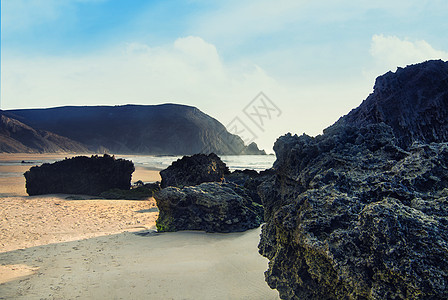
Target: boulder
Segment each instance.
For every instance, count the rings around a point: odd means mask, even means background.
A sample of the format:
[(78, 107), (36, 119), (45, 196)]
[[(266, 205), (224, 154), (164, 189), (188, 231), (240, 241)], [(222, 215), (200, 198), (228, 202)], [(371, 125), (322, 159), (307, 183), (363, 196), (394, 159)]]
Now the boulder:
[(263, 209), (261, 205), (254, 203), (244, 190), (235, 185), (229, 184), (214, 183), (205, 183), (195, 186), (188, 186), (183, 188), (171, 187), (165, 188), (154, 195), (159, 209), (159, 216), (156, 223), (158, 232), (168, 231), (191, 230), (199, 230), (209, 232), (239, 232), (258, 227), (261, 223), (263, 219)]
[(180, 187), (197, 185), (206, 182), (222, 182), (226, 174), (230, 173), (227, 167), (216, 154), (212, 153), (208, 155), (204, 154), (196, 154), (192, 156), (185, 156), (181, 159), (179, 159), (166, 169), (160, 172), (161, 178), (161, 187), (164, 188), (170, 186)]
[(26, 187), (27, 193), (31, 196), (36, 195), (61, 193), (66, 194), (75, 194), (100, 195), (101, 193), (115, 188), (129, 191), (131, 183), (131, 176), (135, 169), (133, 162), (122, 159), (116, 159), (112, 156), (105, 154), (103, 157), (99, 156), (94, 156), (90, 157), (80, 156), (56, 162), (52, 164), (45, 164), (33, 167), (28, 171), (24, 175), (26, 179)]
[[(448, 146), (445, 127), (436, 124), (446, 122), (436, 117), (446, 109), (446, 97), (439, 101), (438, 95), (445, 92), (430, 84), (442, 82), (435, 76), (425, 75), (425, 69), (434, 72), (433, 63), (421, 65), (415, 73), (426, 81), (424, 85), (409, 86), (408, 80), (418, 80), (412, 77), (400, 77), (406, 70), (399, 70), (397, 77), (388, 75), (391, 88), (395, 83), (421, 91), (407, 91), (408, 95), (421, 95), (420, 100), (436, 99), (432, 117), (428, 108), (432, 105), (412, 105), (416, 99), (409, 97), (409, 105), (405, 105), (406, 97), (400, 98), (398, 107), (391, 96), (386, 98), (393, 102), (380, 103), (369, 109), (356, 110), (359, 119), (371, 120), (379, 116), (401, 117), (402, 130), (392, 122), (353, 122), (347, 118), (326, 129), (323, 135), (315, 137), (288, 134), (279, 138), (274, 145), (277, 159), (274, 164), (275, 176), (259, 185), (258, 189), (265, 211), (266, 223), (263, 227), (259, 249), (260, 253), (271, 261), (265, 276), (270, 287), (278, 290), (282, 299), (448, 299)], [(396, 112), (384, 112), (390, 108)], [(386, 87), (388, 83), (382, 82), (381, 86)], [(395, 89), (396, 94), (404, 91)], [(412, 118), (409, 124), (406, 118)]]
[(246, 169), (244, 170), (236, 170), (229, 174), (225, 176), (225, 182), (233, 183), (245, 189), (246, 193), (251, 197), (253, 201), (259, 204), (262, 204), (261, 199), (258, 193), (258, 186), (265, 181), (269, 180), (275, 174), (274, 170), (270, 169), (265, 170), (260, 172), (254, 170)]

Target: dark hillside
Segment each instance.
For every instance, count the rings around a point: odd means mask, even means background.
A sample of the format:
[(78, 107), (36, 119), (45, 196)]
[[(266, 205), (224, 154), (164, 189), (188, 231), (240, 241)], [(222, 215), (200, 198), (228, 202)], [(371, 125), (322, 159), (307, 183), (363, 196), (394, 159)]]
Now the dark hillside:
[(133, 154), (149, 154), (186, 155), (201, 152), (214, 152), (218, 154), (264, 154), (253, 147), (247, 148), (240, 137), (230, 134), (221, 123), (194, 107), (174, 104), (164, 104), (162, 105), (144, 105), (65, 107), (61, 107), (46, 109), (28, 109), (7, 111), (22, 122), (37, 129), (50, 131), (87, 145), (92, 151), (102, 151), (104, 148), (113, 153)]
[(4, 112), (0, 110), (0, 152), (13, 153), (20, 152), (24, 153), (47, 152), (88, 152), (87, 147), (70, 139), (45, 130), (37, 130), (13, 118), (6, 116)]

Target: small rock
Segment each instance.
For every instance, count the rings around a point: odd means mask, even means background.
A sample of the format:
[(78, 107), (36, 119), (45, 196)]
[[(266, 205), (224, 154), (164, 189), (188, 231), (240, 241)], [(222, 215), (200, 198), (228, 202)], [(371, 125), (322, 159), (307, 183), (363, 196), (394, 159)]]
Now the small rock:
[(202, 154), (196, 154), (192, 156), (186, 156), (174, 162), (166, 169), (161, 171), (160, 174), (162, 179), (161, 186), (163, 188), (170, 186), (180, 187), (197, 185), (206, 182), (222, 182), (225, 175), (230, 173), (227, 167), (216, 154), (212, 153), (208, 155)]

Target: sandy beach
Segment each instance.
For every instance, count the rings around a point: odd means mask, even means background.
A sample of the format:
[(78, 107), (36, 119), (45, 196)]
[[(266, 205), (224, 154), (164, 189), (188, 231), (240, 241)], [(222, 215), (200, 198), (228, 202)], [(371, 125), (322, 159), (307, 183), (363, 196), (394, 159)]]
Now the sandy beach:
[[(208, 234), (201, 232), (183, 232), (158, 234), (154, 232), (158, 212), (154, 198), (142, 201), (116, 200), (67, 200), (65, 195), (26, 196), (24, 174), (32, 165), (0, 165), (0, 245), (0, 299), (240, 299), (279, 299), (276, 291), (270, 289), (265, 282), (263, 273), (267, 268), (267, 260), (260, 256), (257, 251), (260, 229), (240, 233), (224, 234)], [(141, 180), (146, 182), (161, 180), (158, 171), (137, 168), (131, 181)], [(0, 161), (37, 161), (56, 157), (47, 155), (0, 155)], [(63, 158), (71, 155), (59, 155)]]

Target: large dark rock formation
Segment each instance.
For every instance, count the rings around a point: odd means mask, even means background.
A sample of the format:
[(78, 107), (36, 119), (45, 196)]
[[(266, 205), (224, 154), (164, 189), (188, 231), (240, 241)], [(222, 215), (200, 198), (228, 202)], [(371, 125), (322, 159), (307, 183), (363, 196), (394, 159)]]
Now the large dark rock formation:
[[(185, 156), (175, 162), (168, 168), (160, 172), (162, 178), (161, 185), (164, 189), (154, 195), (160, 212), (157, 222), (158, 231), (201, 230), (209, 232), (228, 232), (243, 231), (258, 227), (263, 220), (263, 210), (260, 199), (256, 191), (257, 185), (261, 183), (261, 175), (255, 171), (234, 172), (232, 176), (227, 167), (215, 153), (207, 155), (203, 154), (196, 154), (192, 156)], [(224, 180), (226, 175), (234, 181)], [(222, 183), (228, 181), (230, 183)]]
[(339, 120), (336, 124), (356, 126), (364, 126), (370, 124), (375, 124), (383, 122), (391, 126), (400, 146), (406, 149), (410, 147), (414, 141), (427, 143), (444, 141), (448, 141), (448, 62), (439, 61), (430, 61), (398, 69), (395, 73), (389, 72), (377, 78), (374, 87), (374, 91), (361, 105)]
[(258, 193), (258, 186), (262, 183), (272, 178), (275, 174), (274, 170), (270, 169), (259, 172), (254, 170), (246, 169), (244, 170), (236, 170), (229, 174), (225, 176), (225, 181), (231, 183), (238, 185), (239, 187), (244, 188), (247, 194), (251, 197), (253, 201), (259, 204), (262, 204), (261, 199)]
[(105, 155), (102, 157), (95, 156), (89, 157), (81, 156), (56, 162), (52, 164), (45, 164), (33, 167), (25, 173), (27, 193), (31, 196), (45, 194), (54, 194), (58, 193), (71, 194), (99, 195), (103, 192), (116, 188), (125, 190), (130, 188), (131, 176), (135, 169), (132, 162), (122, 159), (115, 159), (113, 156)]
[(5, 112), (10, 116), (36, 129), (50, 131), (88, 146), (91, 151), (103, 152), (107, 150), (113, 153), (134, 154), (191, 155), (197, 153), (214, 153), (226, 155), (233, 154), (264, 154), (255, 144), (246, 146), (241, 138), (228, 132), (221, 123), (194, 107), (174, 104), (164, 104), (162, 105), (138, 105), (112, 106), (76, 107), (61, 107), (46, 109), (33, 109), (11, 110)]
[(197, 185), (206, 182), (222, 182), (225, 175), (230, 173), (227, 167), (216, 154), (212, 153), (208, 155), (202, 154), (196, 154), (192, 156), (185, 156), (181, 159), (179, 159), (166, 169), (161, 171), (160, 174), (162, 179), (161, 186), (163, 188), (170, 186), (180, 187)]
[[(269, 285), (278, 290), (282, 299), (448, 299), (448, 147), (443, 121), (438, 126), (434, 116), (447, 111), (446, 99), (437, 103), (431, 114), (420, 106), (405, 105), (406, 97), (401, 98), (398, 108), (392, 97), (388, 99), (392, 102), (374, 106), (379, 110), (367, 110), (364, 115), (360, 113), (368, 104), (350, 113), (368, 121), (370, 114), (381, 110), (383, 116), (390, 116), (389, 126), (384, 123), (354, 121), (347, 117), (326, 130), (323, 135), (315, 137), (286, 135), (278, 139), (274, 146), (277, 157), (274, 167), (277, 175), (257, 187), (265, 209), (266, 224), (263, 228), (259, 249), (270, 261), (266, 279)], [(409, 86), (405, 81), (414, 80), (412, 76), (401, 77), (408, 68), (398, 71), (397, 78), (388, 73), (389, 80), (381, 85), (388, 86), (390, 91), (398, 91), (402, 85), (418, 90), (408, 91), (408, 95), (425, 95), (424, 99), (437, 99), (442, 92), (430, 84), (441, 82), (427, 74), (445, 74), (446, 63), (429, 62), (409, 68), (417, 78), (426, 78), (424, 85)], [(394, 115), (402, 119), (403, 127), (395, 126)], [(414, 123), (407, 123), (408, 116)], [(371, 95), (369, 99), (379, 99)], [(412, 96), (409, 101), (414, 104)]]
[(84, 153), (88, 152), (88, 148), (83, 144), (45, 130), (37, 130), (11, 117), (6, 116), (4, 112), (0, 110), (0, 152), (13, 153), (21, 152), (19, 153), (64, 152), (73, 152)]
[(181, 189), (174, 187), (168, 187), (155, 194), (155, 198), (159, 209), (159, 216), (156, 223), (158, 231), (200, 230), (208, 232), (238, 232), (259, 227), (263, 219), (263, 210), (262, 206), (254, 203), (244, 190), (234, 185), (214, 183), (203, 183), (199, 185), (185, 187)]

